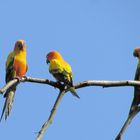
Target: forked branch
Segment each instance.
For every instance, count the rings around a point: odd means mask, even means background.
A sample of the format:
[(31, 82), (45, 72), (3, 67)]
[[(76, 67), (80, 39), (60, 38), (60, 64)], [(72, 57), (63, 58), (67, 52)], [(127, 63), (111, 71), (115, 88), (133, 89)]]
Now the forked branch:
[[(61, 91), (60, 92), (51, 111), (50, 115), (48, 119), (43, 125), (37, 136), (36, 140), (41, 140), (46, 130), (49, 126), (51, 123), (53, 119), (59, 104), (60, 103), (62, 98), (67, 91), (67, 89), (64, 89), (64, 85), (60, 83), (56, 82), (46, 79), (36, 78), (28, 77), (24, 77), (19, 80), (20, 79), (14, 79), (7, 83), (4, 87), (0, 89), (0, 93), (2, 94), (6, 92), (5, 91), (14, 85), (14, 84), (24, 82), (30, 82), (35, 83), (46, 84), (53, 87), (57, 88)], [(77, 89), (92, 86), (110, 87), (130, 86), (136, 87), (134, 86), (140, 86), (140, 81), (127, 80), (121, 81), (114, 81), (96, 80), (89, 80), (81, 82), (80, 82), (74, 85), (74, 88)], [(134, 116), (131, 116), (133, 117), (128, 120), (127, 120), (125, 125), (120, 132), (116, 140), (120, 140), (119, 139), (128, 125), (131, 121)], [(140, 111), (139, 109), (137, 113)]]

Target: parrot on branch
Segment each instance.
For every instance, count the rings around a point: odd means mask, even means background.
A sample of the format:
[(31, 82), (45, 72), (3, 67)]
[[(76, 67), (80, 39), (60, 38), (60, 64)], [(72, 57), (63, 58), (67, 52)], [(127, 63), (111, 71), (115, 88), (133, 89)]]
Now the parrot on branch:
[(68, 89), (75, 97), (80, 98), (76, 92), (74, 87), (73, 86), (72, 71), (71, 67), (63, 58), (60, 53), (56, 51), (51, 51), (53, 52), (48, 53), (46, 57), (46, 61), (47, 65), (49, 62), (49, 71), (54, 77), (57, 81), (61, 83), (61, 82), (64, 83), (65, 87), (68, 88)]
[[(130, 109), (127, 120), (125, 122), (121, 130), (115, 140), (121, 140), (121, 138), (124, 132), (128, 126), (131, 122), (132, 120), (140, 110), (139, 103), (140, 105), (140, 87), (135, 86), (134, 89), (134, 95), (132, 103)], [(139, 81), (140, 81), (140, 48), (135, 48), (133, 53), (134, 57), (137, 57), (138, 58), (138, 62), (136, 71), (134, 80)]]
[[(27, 71), (28, 67), (26, 60), (26, 44), (24, 40), (18, 40), (15, 44), (14, 50), (8, 55), (6, 63), (6, 75), (5, 79), (7, 84), (9, 81), (14, 79), (15, 78), (19, 79), (20, 78), (24, 77)], [(4, 114), (5, 112), (5, 121), (9, 115), (11, 111), (14, 99), (16, 89), (17, 85), (16, 83), (15, 85), (14, 85), (10, 88), (8, 89), (4, 95), (5, 99), (6, 97), (0, 120), (1, 121)]]

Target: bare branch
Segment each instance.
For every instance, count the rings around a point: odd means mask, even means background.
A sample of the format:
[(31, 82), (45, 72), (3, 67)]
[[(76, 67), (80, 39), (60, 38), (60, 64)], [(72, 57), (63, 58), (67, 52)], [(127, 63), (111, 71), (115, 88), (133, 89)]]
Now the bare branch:
[(61, 90), (57, 98), (53, 107), (51, 111), (51, 113), (47, 121), (47, 122), (44, 123), (40, 131), (39, 132), (37, 137), (36, 140), (41, 140), (43, 135), (44, 134), (46, 130), (52, 122), (53, 119), (59, 104), (61, 100), (65, 93), (65, 90), (62, 91)]
[[(96, 86), (109, 87), (113, 87), (128, 86), (140, 86), (140, 81), (127, 80), (117, 81), (113, 81), (97, 80), (90, 80), (86, 81), (80, 82), (74, 85), (75, 89), (77, 89), (90, 86)], [(59, 89), (63, 88), (63, 85), (53, 81), (46, 79), (36, 78), (28, 77), (24, 77), (20, 79), (20, 81), (18, 79), (14, 79), (7, 83), (4, 87), (0, 89), (0, 93), (2, 94), (3, 93), (9, 88), (15, 84), (19, 82), (31, 82), (34, 83), (47, 84), (54, 87)]]
[(14, 79), (12, 80), (6, 84), (3, 88), (0, 89), (0, 93), (2, 94), (3, 93), (12, 86), (17, 83), (18, 83), (18, 79)]
[(121, 140), (121, 138), (123, 134), (127, 128), (129, 124), (130, 124), (132, 120), (140, 111), (140, 107), (139, 107), (131, 114), (130, 114), (124, 124), (119, 133), (115, 139), (116, 140)]
[[(0, 89), (0, 93), (2, 94), (8, 89), (14, 85), (18, 83), (25, 82), (30, 82), (35, 83), (46, 84), (59, 89), (60, 91), (60, 92), (51, 111), (50, 115), (48, 119), (44, 124), (39, 132), (36, 140), (41, 140), (44, 133), (51, 123), (53, 119), (59, 104), (62, 98), (67, 91), (67, 89), (64, 89), (64, 85), (60, 83), (56, 82), (46, 79), (36, 78), (28, 77), (24, 77), (19, 80), (18, 79), (14, 79), (7, 83), (4, 87)], [(90, 80), (86, 81), (80, 82), (74, 85), (74, 88), (77, 89), (92, 86), (112, 87), (129, 86), (134, 86), (132, 87), (139, 86), (140, 86), (140, 81), (126, 80), (118, 81), (114, 81), (96, 80)], [(119, 134), (116, 140), (119, 140), (124, 132), (128, 125), (136, 114), (140, 111), (140, 108), (137, 113), (133, 115), (132, 116), (131, 118), (127, 120)]]
[(8, 82), (4, 87), (0, 89), (0, 93), (3, 94), (4, 92), (15, 84), (19, 82), (30, 82), (34, 83), (47, 84), (54, 87), (59, 88), (62, 86), (56, 82), (51, 81), (47, 79), (35, 78), (28, 77), (24, 77), (19, 80), (16, 78)]
[(91, 86), (96, 86), (109, 87), (113, 87), (128, 86), (140, 86), (140, 81), (127, 80), (117, 81), (109, 81), (105, 80), (107, 81), (103, 80), (87, 80), (89, 81), (85, 81), (78, 83), (74, 86), (75, 88), (75, 89)]

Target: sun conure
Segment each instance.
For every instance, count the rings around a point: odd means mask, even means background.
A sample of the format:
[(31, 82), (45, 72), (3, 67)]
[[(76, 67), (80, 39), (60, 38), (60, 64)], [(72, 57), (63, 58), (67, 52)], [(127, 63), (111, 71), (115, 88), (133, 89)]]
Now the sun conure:
[(65, 84), (65, 85), (69, 90), (72, 94), (78, 98), (80, 98), (77, 94), (73, 86), (72, 74), (72, 70), (70, 65), (65, 61), (59, 52), (55, 51), (51, 51), (51, 52), (47, 54), (46, 58), (46, 62), (49, 63), (49, 71), (54, 77), (57, 81), (61, 83), (61, 82)]
[[(18, 40), (15, 44), (14, 50), (9, 54), (6, 62), (6, 76), (5, 78), (7, 84), (10, 80), (11, 80), (15, 78), (22, 78), (26, 73), (28, 68), (26, 60), (26, 44), (24, 40)], [(1, 117), (0, 121), (2, 118), (5, 111), (5, 121), (9, 115), (11, 111), (14, 99), (16, 88), (17, 84), (8, 89), (4, 95), (5, 99), (6, 98), (3, 109)]]

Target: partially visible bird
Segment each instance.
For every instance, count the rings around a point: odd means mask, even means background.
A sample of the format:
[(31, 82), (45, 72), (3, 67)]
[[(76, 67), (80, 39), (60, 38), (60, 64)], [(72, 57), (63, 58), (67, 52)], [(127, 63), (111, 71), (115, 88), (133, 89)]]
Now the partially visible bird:
[[(7, 84), (10, 80), (11, 80), (15, 78), (22, 78), (26, 73), (28, 68), (26, 60), (26, 44), (24, 40), (18, 40), (15, 44), (14, 50), (9, 54), (6, 62), (6, 76), (5, 78)], [(8, 89), (4, 95), (5, 99), (6, 98), (3, 109), (0, 121), (1, 121), (5, 111), (5, 121), (9, 115), (11, 111), (14, 99), (16, 89), (17, 85), (17, 84)]]
[(48, 53), (46, 57), (46, 61), (48, 65), (48, 63), (50, 64), (49, 67), (49, 71), (54, 77), (57, 81), (61, 83), (61, 82), (64, 83), (64, 84), (69, 90), (72, 94), (78, 98), (80, 98), (76, 92), (74, 87), (73, 86), (72, 71), (71, 67), (63, 58), (60, 53), (56, 51), (51, 51), (53, 52)]
[[(130, 110), (129, 115), (130, 115), (134, 112), (136, 112), (134, 111), (138, 109), (137, 108), (140, 103), (140, 87), (135, 87), (134, 90), (134, 96), (131, 107), (130, 106)], [(139, 62), (138, 60), (138, 63), (136, 71), (134, 80), (139, 81), (140, 81), (140, 48), (136, 48), (134, 51), (133, 55), (138, 58)]]
[[(124, 132), (128, 126), (131, 122), (132, 120), (140, 110), (139, 103), (140, 105), (140, 87), (134, 87), (134, 96), (130, 109), (127, 120), (125, 122), (121, 130), (115, 140), (121, 140), (121, 138)], [(140, 48), (135, 48), (133, 53), (134, 57), (137, 57), (138, 58), (138, 62), (136, 71), (134, 80), (139, 81), (140, 81)]]

